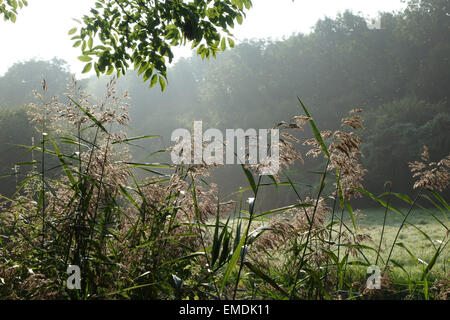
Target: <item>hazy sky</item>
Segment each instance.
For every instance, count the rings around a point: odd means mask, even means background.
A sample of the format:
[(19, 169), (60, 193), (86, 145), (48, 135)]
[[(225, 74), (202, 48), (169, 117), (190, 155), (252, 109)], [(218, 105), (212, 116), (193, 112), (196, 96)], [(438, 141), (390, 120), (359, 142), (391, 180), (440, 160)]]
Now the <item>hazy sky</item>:
[[(15, 24), (8, 22), (0, 21), (0, 37), (1, 41), (0, 60), (0, 76), (15, 62), (28, 60), (34, 57), (47, 60), (56, 56), (69, 62), (72, 72), (79, 74), (84, 64), (76, 59), (80, 54), (80, 48), (72, 48), (73, 43), (67, 34), (68, 30), (77, 25), (71, 18), (78, 18), (87, 13), (94, 0), (29, 0), (29, 6), (21, 11)], [(350, 9), (356, 13), (360, 12), (368, 17), (375, 17), (379, 11), (398, 11), (406, 6), (399, 0), (294, 0), (253, 0), (254, 7), (249, 11), (243, 24), (235, 28), (234, 34), (238, 40), (248, 38), (280, 38), (290, 35), (295, 32), (308, 32), (317, 20), (325, 16), (334, 17), (337, 13)], [(176, 56), (187, 55), (191, 52), (186, 49), (179, 49), (175, 51)]]

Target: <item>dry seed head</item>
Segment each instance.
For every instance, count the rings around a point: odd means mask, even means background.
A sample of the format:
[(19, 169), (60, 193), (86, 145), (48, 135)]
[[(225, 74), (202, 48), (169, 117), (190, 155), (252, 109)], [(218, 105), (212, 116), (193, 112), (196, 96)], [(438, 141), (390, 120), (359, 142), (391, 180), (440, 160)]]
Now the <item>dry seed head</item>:
[(430, 158), (429, 154), (428, 147), (424, 146), (424, 149), (421, 155), (422, 161), (409, 162), (409, 166), (414, 178), (418, 178), (413, 187), (415, 189), (420, 188), (424, 188), (441, 192), (447, 188), (450, 182), (450, 155), (444, 158), (437, 163), (433, 162), (427, 163)]

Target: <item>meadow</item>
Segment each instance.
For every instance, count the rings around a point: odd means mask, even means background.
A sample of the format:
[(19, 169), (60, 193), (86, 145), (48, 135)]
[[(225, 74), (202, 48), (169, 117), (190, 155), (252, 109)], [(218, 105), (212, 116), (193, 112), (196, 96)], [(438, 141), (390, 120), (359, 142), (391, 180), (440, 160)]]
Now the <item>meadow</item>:
[[(400, 264), (405, 270), (397, 268), (397, 275), (398, 279), (405, 281), (409, 278), (417, 277), (420, 272), (426, 267), (426, 261), (430, 261), (433, 253), (432, 248), (439, 244), (445, 236), (447, 231), (444, 226), (437, 221), (425, 210), (418, 209), (413, 212), (408, 219), (409, 224), (405, 226), (403, 231), (398, 237), (399, 242), (403, 244), (412, 254), (412, 255), (405, 249), (399, 247), (393, 253), (392, 258)], [(372, 238), (371, 244), (379, 244), (383, 229), (384, 211), (380, 210), (365, 210), (366, 218), (361, 222), (361, 226)], [(392, 243), (396, 235), (398, 228), (401, 223), (401, 219), (395, 216), (388, 216), (386, 223), (383, 237), (382, 254), (387, 255), (388, 244)], [(442, 253), (442, 259), (437, 260), (434, 270), (437, 275), (445, 276), (449, 273), (450, 249), (446, 248)], [(443, 213), (431, 211), (436, 217)], [(424, 235), (429, 235), (429, 239)]]

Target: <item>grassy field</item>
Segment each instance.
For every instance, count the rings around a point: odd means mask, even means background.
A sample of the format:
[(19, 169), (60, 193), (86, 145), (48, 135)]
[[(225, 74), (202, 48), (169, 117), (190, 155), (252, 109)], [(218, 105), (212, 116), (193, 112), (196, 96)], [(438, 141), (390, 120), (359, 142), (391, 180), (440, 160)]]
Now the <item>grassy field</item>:
[[(445, 241), (448, 226), (448, 218), (441, 212), (415, 209), (410, 214), (398, 237), (390, 258), (390, 288), (392, 296), (384, 290), (382, 298), (389, 299), (403, 298), (412, 292), (417, 294), (418, 288), (423, 286), (421, 279), (424, 270), (432, 259), (441, 242)], [(370, 235), (370, 239), (361, 243), (378, 251), (381, 235), (383, 234), (380, 253), (377, 264), (384, 275), (384, 267), (393, 243), (403, 219), (395, 213), (389, 211), (384, 224), (385, 211), (381, 209), (364, 209), (357, 222), (358, 234)], [(446, 247), (439, 256), (431, 271), (427, 276), (427, 282), (442, 283), (446, 287), (450, 278), (450, 248)], [(355, 284), (354, 293), (360, 293), (364, 290), (366, 281), (368, 277), (366, 266), (348, 265), (345, 272), (345, 282)], [(377, 253), (373, 250), (361, 249), (366, 258), (374, 265), (377, 259)], [(284, 262), (284, 256), (275, 254), (274, 258), (277, 262), (280, 271)], [(255, 222), (253, 226), (255, 228), (269, 225), (272, 216), (265, 222)], [(272, 276), (280, 278), (282, 274), (276, 268), (272, 270)], [(357, 258), (353, 257), (348, 260), (364, 262), (360, 254)], [(344, 219), (347, 226), (352, 226), (351, 219)], [(226, 219), (221, 219), (222, 224), (226, 224)], [(348, 212), (344, 212), (344, 216), (348, 216)], [(209, 230), (211, 238), (213, 230)], [(404, 213), (409, 211), (400, 209)], [(211, 224), (215, 223), (211, 220)]]
[[(409, 216), (406, 224), (399, 235), (397, 242), (405, 247), (395, 246), (391, 259), (402, 265), (411, 278), (418, 277), (427, 264), (432, 258), (436, 249), (445, 236), (447, 231), (444, 226), (440, 223), (427, 211), (415, 209)], [(370, 235), (372, 239), (368, 244), (373, 247), (378, 248), (383, 228), (384, 210), (364, 210), (365, 217), (360, 222), (361, 231)], [(381, 249), (381, 258), (386, 260), (392, 244), (403, 218), (388, 212)], [(433, 269), (435, 273), (448, 274), (449, 270), (450, 248), (447, 247), (437, 261)], [(431, 211), (431, 213), (448, 227), (448, 221), (444, 215), (440, 212)], [(400, 277), (408, 277), (405, 272), (395, 267), (396, 273)], [(368, 253), (369, 257), (373, 258), (375, 254)], [(428, 235), (428, 239), (424, 234)]]

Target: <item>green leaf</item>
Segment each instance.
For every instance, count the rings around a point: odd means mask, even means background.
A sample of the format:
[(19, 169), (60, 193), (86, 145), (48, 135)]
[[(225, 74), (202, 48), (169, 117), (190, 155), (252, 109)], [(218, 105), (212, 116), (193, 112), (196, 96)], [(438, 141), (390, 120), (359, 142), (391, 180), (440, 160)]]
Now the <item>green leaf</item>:
[[(153, 69), (151, 68), (150, 68), (146, 70), (143, 77), (143, 82), (145, 82), (151, 77), (153, 73)], [(139, 75), (139, 70), (138, 73)]]
[(99, 121), (91, 114), (86, 110), (77, 102), (75, 100), (68, 96), (69, 99), (84, 113), (103, 131), (108, 134), (108, 132), (101, 123), (100, 121)]
[(380, 197), (388, 195), (392, 195), (402, 200), (411, 205), (413, 202), (408, 195), (396, 193), (390, 192), (386, 192), (382, 194), (381, 193)]
[(255, 216), (255, 218), (259, 218), (264, 216), (272, 214), (286, 211), (294, 208), (303, 207), (311, 207), (315, 206), (313, 204), (301, 203), (300, 204), (292, 205), (280, 208), (274, 209), (267, 211), (266, 211)]
[(159, 135), (147, 135), (145, 136), (139, 136), (126, 139), (124, 139), (119, 141), (115, 141), (111, 144), (117, 144), (126, 143), (132, 141), (140, 140), (144, 139), (153, 138), (162, 137)]
[(97, 77), (100, 77), (100, 73), (101, 73), (99, 69), (98, 63), (95, 63), (94, 65), (94, 69), (96, 73)]
[(79, 56), (78, 59), (83, 62), (89, 62), (93, 59), (91, 57), (84, 55), (83, 56)]
[(113, 66), (109, 66), (107, 70), (106, 75), (111, 75), (114, 71), (114, 67)]
[(151, 79), (149, 87), (151, 88), (154, 87), (157, 82), (158, 77), (157, 74), (154, 74)]
[(434, 195), (434, 197), (437, 199), (444, 205), (447, 210), (450, 210), (450, 205), (446, 202), (444, 198), (436, 192), (432, 190), (429, 191)]
[[(214, 267), (216, 261), (219, 256), (220, 245), (219, 238), (219, 232), (220, 218), (218, 213), (216, 216), (215, 230), (214, 233), (212, 250), (211, 267)], [(220, 209), (220, 205), (219, 204), (218, 209)]]
[(352, 207), (348, 201), (346, 201), (346, 205), (352, 221), (354, 228), (355, 232), (357, 232), (357, 228), (355, 219), (354, 217), (354, 213)]
[(68, 33), (68, 35), (70, 35), (74, 34), (77, 30), (77, 28), (75, 27), (71, 29), (70, 29)]
[[(149, 68), (149, 64), (147, 63), (142, 63), (139, 68), (137, 74), (140, 75), (145, 71), (151, 70), (151, 72), (150, 77), (153, 72), (153, 69), (151, 68)], [(144, 82), (147, 80), (143, 80)]]
[(164, 91), (166, 87), (166, 83), (164, 78), (161, 76), (159, 76), (159, 82), (161, 89), (161, 91)]
[(244, 172), (249, 182), (254, 194), (256, 195), (257, 191), (257, 187), (252, 173), (243, 165), (241, 165)]
[(51, 137), (49, 135), (49, 138), (59, 159), (65, 173), (72, 185), (72, 186), (76, 184), (76, 182), (65, 161), (64, 162), (64, 157)]
[(439, 256), (442, 251), (441, 250), (442, 244), (436, 251), (431, 260), (427, 265), (425, 269), (422, 274), (421, 278), (422, 282), (426, 277), (427, 275), (434, 266), (435, 265), (437, 260)]
[(7, 0), (8, 4), (12, 6), (14, 8), (12, 9), (17, 9), (18, 4), (17, 1), (18, 0)]
[(86, 64), (82, 71), (83, 75), (85, 73), (88, 73), (92, 68), (92, 62), (91, 62), (87, 64)]
[(268, 175), (269, 178), (273, 181), (276, 188), (277, 193), (279, 190), (279, 185), (276, 179), (273, 175)]
[(406, 215), (399, 210), (389, 205), (384, 201), (380, 199), (368, 191), (364, 189), (355, 187), (352, 189), (354, 189), (358, 191), (367, 195), (374, 200), (384, 207), (398, 214), (403, 217)]
[(225, 286), (230, 276), (233, 269), (236, 265), (239, 258), (241, 254), (241, 250), (244, 244), (246, 237), (246, 233), (244, 233), (239, 242), (227, 266), (222, 283), (220, 289), (220, 293), (222, 293)]
[(226, 39), (224, 38), (222, 38), (221, 43), (221, 50), (224, 51), (226, 50)]
[(320, 144), (323, 151), (328, 158), (330, 157), (330, 155), (328, 151), (324, 141), (315, 123), (312, 119), (307, 109), (298, 96), (297, 98), (303, 109), (307, 117), (311, 118), (310, 119), (309, 121), (313, 131), (316, 139)]

